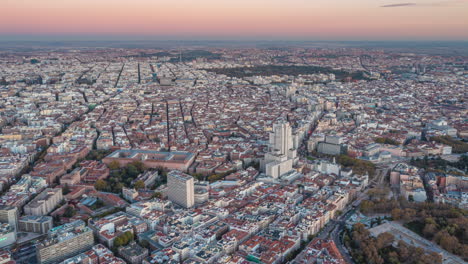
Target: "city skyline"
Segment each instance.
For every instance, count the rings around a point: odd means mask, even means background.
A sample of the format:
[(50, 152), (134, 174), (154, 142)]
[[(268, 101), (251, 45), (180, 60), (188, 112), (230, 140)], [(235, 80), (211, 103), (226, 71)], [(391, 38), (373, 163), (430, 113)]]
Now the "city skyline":
[(0, 259), (3, 264), (326, 264), (463, 264), (468, 262), (468, 18), (468, 0), (0, 0)]
[(3, 15), (0, 19), (0, 40), (37, 39), (53, 39), (74, 38), (126, 40), (135, 39), (173, 39), (270, 40), (416, 40), (468, 40), (468, 20), (465, 16), (468, 11), (468, 1), (464, 0), (439, 1), (435, 0), (417, 0), (409, 2), (385, 0), (331, 1), (320, 0), (314, 1), (295, 0), (289, 1), (275, 0), (271, 1), (261, 0), (250, 1), (208, 0), (192, 1), (184, 0), (170, 1), (166, 0), (158, 1), (141, 0), (133, 1), (120, 0), (112, 1), (69, 0), (65, 1), (49, 0), (36, 1), (26, 0), (22, 1), (2, 0)]

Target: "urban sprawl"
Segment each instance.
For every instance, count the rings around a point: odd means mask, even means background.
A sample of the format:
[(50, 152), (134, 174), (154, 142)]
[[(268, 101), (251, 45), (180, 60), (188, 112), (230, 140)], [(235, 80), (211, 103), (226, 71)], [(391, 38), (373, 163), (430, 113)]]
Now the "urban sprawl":
[[(181, 49), (91, 48), (45, 48), (0, 51), (0, 218), (0, 263), (116, 264), (120, 263), (175, 264), (219, 263), (223, 264), (278, 263), (465, 263), (468, 257), (468, 142), (467, 102), (468, 96), (468, 57), (393, 51), (382, 49), (332, 48), (185, 48)], [(388, 262), (392, 259), (404, 258), (403, 247), (413, 247), (419, 262)], [(452, 212), (443, 224), (434, 212)]]

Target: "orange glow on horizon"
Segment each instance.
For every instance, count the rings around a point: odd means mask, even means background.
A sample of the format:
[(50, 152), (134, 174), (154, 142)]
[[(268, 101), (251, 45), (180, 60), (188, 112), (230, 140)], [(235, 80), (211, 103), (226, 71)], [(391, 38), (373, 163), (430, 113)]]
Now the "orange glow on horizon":
[(234, 36), (256, 37), (343, 38), (350, 38), (354, 37), (372, 39), (412, 38), (431, 39), (468, 39), (468, 1), (446, 1), (451, 4), (439, 6), (426, 5), (406, 7), (385, 8), (378, 5), (395, 2), (390, 1), (360, 0), (317, 0), (311, 1), (301, 0), (156, 0), (5, 0), (1, 0), (2, 14), (0, 18), (0, 34), (87, 34), (132, 35), (215, 36), (225, 37)]

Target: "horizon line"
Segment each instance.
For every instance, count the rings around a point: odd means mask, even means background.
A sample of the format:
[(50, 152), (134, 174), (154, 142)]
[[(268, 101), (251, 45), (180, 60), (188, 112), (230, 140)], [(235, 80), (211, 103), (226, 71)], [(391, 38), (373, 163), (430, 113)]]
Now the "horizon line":
[(265, 38), (253, 38), (245, 37), (241, 38), (237, 37), (183, 37), (149, 36), (105, 36), (83, 35), (42, 35), (38, 36), (24, 35), (18, 36), (20, 35), (0, 35), (0, 42), (84, 42), (178, 42), (231, 42), (235, 43), (250, 42), (422, 42), (426, 43), (433, 42), (468, 42), (468, 39), (433, 39), (417, 38), (413, 39), (403, 38), (376, 39), (356, 38), (351, 39), (327, 38), (319, 38), (315, 39), (309, 38), (283, 38), (279, 37)]

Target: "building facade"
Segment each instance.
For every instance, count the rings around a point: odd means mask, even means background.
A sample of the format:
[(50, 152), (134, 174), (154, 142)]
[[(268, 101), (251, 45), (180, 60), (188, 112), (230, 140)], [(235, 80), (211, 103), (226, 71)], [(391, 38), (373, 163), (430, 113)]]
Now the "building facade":
[(167, 180), (167, 184), (168, 188), (167, 195), (169, 200), (177, 204), (186, 208), (190, 208), (195, 204), (194, 191), (194, 180), (192, 176), (186, 174), (175, 170), (168, 173)]
[(58, 263), (68, 258), (79, 254), (92, 248), (94, 244), (94, 239), (93, 232), (82, 220), (78, 220), (52, 229), (48, 232), (48, 237), (39, 243), (36, 247), (37, 259), (38, 263), (43, 264)]
[(119, 248), (119, 254), (128, 262), (126, 263), (135, 264), (140, 264), (148, 255), (148, 249), (144, 248), (140, 246), (134, 241), (129, 244), (130, 245), (124, 246)]
[(284, 120), (280, 120), (273, 125), (273, 129), (269, 137), (269, 152), (265, 154), (264, 164), (266, 176), (267, 175), (274, 178), (278, 178), (283, 175), (292, 170), (293, 165), (297, 162), (297, 151), (294, 147), (293, 142), (292, 129), (289, 123)]
[(46, 215), (52, 211), (63, 199), (62, 188), (48, 188), (42, 192), (34, 199), (30, 202), (24, 206), (24, 213), (27, 215)]
[(31, 215), (28, 215), (21, 217), (18, 222), (19, 224), (19, 230), (25, 232), (30, 232), (44, 234), (48, 232), (53, 226), (53, 218), (50, 216), (41, 216)]

